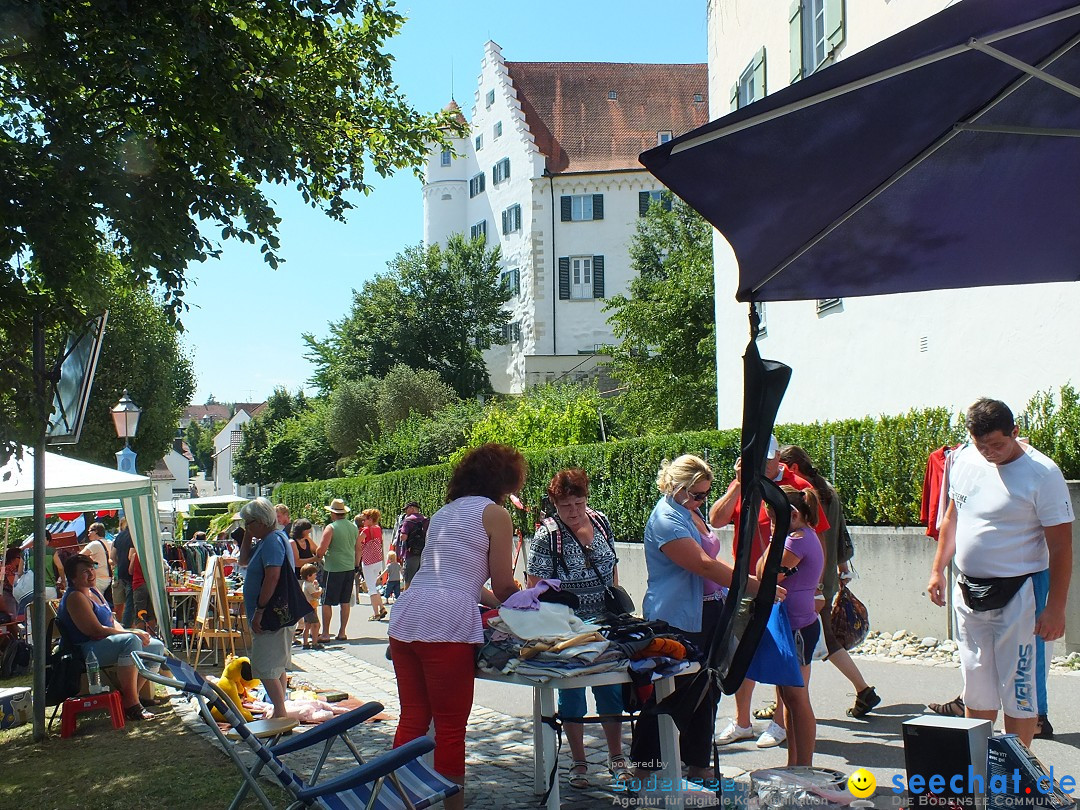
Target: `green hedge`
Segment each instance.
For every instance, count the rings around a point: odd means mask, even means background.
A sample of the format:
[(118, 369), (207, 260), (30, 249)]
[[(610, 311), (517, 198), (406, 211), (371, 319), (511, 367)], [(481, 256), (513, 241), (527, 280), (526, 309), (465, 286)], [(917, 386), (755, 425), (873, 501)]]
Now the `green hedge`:
[[(848, 522), (855, 525), (917, 526), (926, 460), (931, 450), (960, 441), (966, 435), (960, 417), (943, 408), (928, 408), (903, 414), (805, 425), (779, 425), (775, 432), (780, 442), (801, 445), (843, 496)], [(621, 539), (640, 540), (649, 514), (657, 498), (655, 477), (661, 461), (689, 451), (709, 460), (715, 472), (714, 497), (730, 482), (739, 449), (738, 430), (696, 432), (524, 452), (530, 468), (521, 499), (531, 508), (527, 514), (514, 510), (516, 524), (528, 534), (532, 532), (542, 494), (554, 472), (573, 465), (587, 470), (592, 482), (590, 504), (609, 515)], [(380, 508), (388, 524), (406, 502), (416, 500), (429, 515), (443, 504), (451, 467), (447, 464), (377, 475), (278, 486), (274, 497), (288, 504), (294, 513), (322, 522), (326, 514), (322, 509), (333, 497), (343, 497), (354, 511), (371, 507)], [(1067, 384), (1057, 394), (1038, 394), (1017, 417), (1022, 432), (1039, 448), (1058, 463), (1067, 479), (1080, 478), (1080, 395)]]
[[(913, 525), (917, 522), (926, 457), (932, 449), (959, 439), (963, 428), (945, 409), (929, 409), (898, 416), (807, 425), (779, 425), (775, 431), (781, 443), (801, 444), (843, 494), (850, 523), (858, 525)], [(731, 481), (733, 464), (739, 453), (738, 430), (678, 434), (525, 452), (530, 469), (522, 495), (531, 512), (514, 514), (518, 527), (531, 534), (541, 497), (552, 474), (565, 467), (578, 466), (588, 470), (592, 482), (590, 504), (609, 515), (622, 538), (640, 540), (649, 514), (658, 496), (654, 481), (661, 461), (689, 451), (709, 460), (715, 471), (714, 497)], [(322, 521), (325, 517), (324, 506), (334, 497), (343, 497), (353, 511), (376, 506), (389, 518), (399, 512), (403, 504), (415, 499), (429, 515), (443, 504), (451, 467), (447, 464), (391, 473), (278, 486), (274, 497), (288, 504), (294, 514)], [(835, 446), (835, 477), (831, 472)]]

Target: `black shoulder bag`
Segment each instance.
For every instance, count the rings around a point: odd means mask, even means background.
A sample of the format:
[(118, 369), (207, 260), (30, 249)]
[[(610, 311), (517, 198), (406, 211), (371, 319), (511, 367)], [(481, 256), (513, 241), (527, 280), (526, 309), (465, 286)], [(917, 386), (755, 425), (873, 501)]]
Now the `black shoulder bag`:
[[(286, 558), (280, 569), (279, 580), (271, 597), (265, 606), (261, 623), (261, 629), (268, 632), (273, 632), (285, 627), (294, 625), (313, 611), (303, 592), (292, 566), (286, 564), (290, 558), (288, 547), (286, 545)], [(284, 536), (281, 532), (276, 531), (262, 540), (264, 543), (276, 534)]]

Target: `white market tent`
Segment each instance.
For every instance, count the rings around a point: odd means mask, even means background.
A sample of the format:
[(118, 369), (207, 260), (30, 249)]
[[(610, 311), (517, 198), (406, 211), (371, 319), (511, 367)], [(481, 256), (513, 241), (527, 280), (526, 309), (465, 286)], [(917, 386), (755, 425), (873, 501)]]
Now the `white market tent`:
[[(131, 474), (46, 452), (45, 467), (45, 496), (47, 513), (81, 512), (123, 508), (134, 545), (139, 556), (159, 624), (164, 632), (170, 627), (170, 618), (163, 577), (163, 559), (153, 483), (148, 477)], [(22, 460), (11, 459), (0, 471), (0, 518), (29, 516), (33, 514), (33, 449), (23, 448)]]

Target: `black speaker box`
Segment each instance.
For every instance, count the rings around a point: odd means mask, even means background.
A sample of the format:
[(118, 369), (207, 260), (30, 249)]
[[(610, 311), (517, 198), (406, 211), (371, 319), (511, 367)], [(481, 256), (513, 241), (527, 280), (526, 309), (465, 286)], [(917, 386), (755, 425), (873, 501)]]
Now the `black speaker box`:
[[(986, 720), (933, 716), (927, 715), (904, 722), (902, 728), (908, 791), (909, 807), (965, 808), (983, 808), (986, 803), (986, 793), (968, 788), (986, 784), (988, 741), (992, 732), (992, 724)], [(943, 777), (943, 782), (936, 793), (930, 790), (929, 780), (935, 776)], [(962, 789), (956, 792), (951, 783), (956, 774), (963, 778), (957, 781)]]

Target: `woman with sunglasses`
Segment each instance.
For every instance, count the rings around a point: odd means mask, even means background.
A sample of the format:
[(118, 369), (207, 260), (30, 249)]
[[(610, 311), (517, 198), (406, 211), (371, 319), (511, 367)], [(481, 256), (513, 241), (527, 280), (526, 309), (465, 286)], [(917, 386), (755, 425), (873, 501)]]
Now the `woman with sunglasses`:
[[(556, 513), (544, 519), (534, 536), (529, 555), (527, 585), (532, 588), (542, 579), (559, 579), (562, 590), (574, 593), (578, 597), (577, 617), (587, 621), (597, 621), (605, 611), (604, 597), (606, 586), (619, 584), (614, 533), (606, 516), (588, 507), (589, 479), (585, 470), (572, 468), (559, 471), (550, 481), (547, 492)], [(621, 684), (592, 687), (598, 716), (611, 718), (600, 721), (608, 746), (608, 768), (616, 782), (623, 782), (633, 777), (623, 752), (622, 725), (621, 716), (624, 710)], [(567, 780), (571, 787), (582, 789), (590, 787), (584, 741), (584, 724), (567, 719), (563, 722), (572, 758)], [(558, 713), (565, 718), (585, 717), (587, 708), (585, 688), (559, 690)]]
[[(713, 480), (712, 470), (704, 459), (687, 453), (662, 465), (657, 477), (657, 486), (661, 495), (647, 522), (644, 539), (648, 584), (643, 606), (644, 618), (651, 620), (663, 620), (704, 650), (723, 609), (722, 588), (731, 585), (732, 567), (715, 558), (720, 546), (702, 516)], [(712, 782), (716, 776), (710, 764), (717, 705), (702, 705), (693, 716), (692, 724), (680, 732), (680, 750), (691, 780)], [(643, 711), (636, 725), (631, 753), (641, 778), (660, 766), (660, 750), (656, 716)], [(675, 691), (688, 687), (693, 676), (675, 678)], [(747, 584), (747, 595), (757, 594), (757, 579), (750, 578)]]

